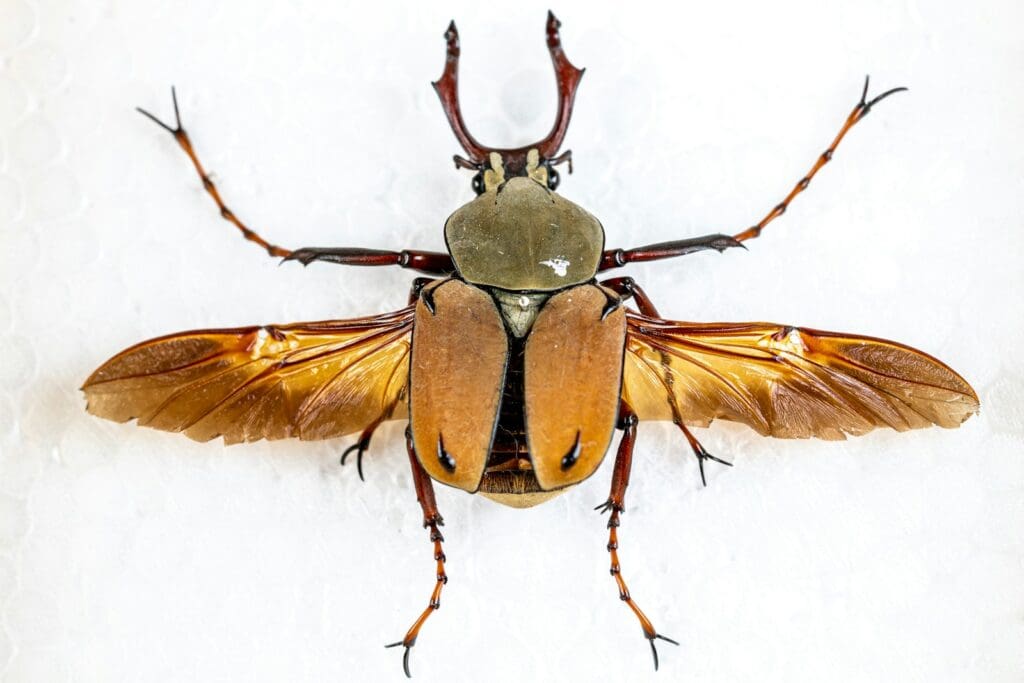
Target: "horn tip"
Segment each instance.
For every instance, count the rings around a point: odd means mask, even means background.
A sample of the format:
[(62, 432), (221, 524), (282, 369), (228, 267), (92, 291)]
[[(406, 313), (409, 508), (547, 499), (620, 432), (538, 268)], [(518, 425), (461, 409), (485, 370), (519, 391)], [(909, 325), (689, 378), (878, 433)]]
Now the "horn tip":
[(445, 32), (444, 37), (447, 41), (458, 40), (458, 31), (455, 23), (453, 18), (450, 22)]
[(561, 20), (560, 22), (550, 9), (548, 12), (546, 23), (546, 28), (549, 34), (557, 34), (561, 26)]

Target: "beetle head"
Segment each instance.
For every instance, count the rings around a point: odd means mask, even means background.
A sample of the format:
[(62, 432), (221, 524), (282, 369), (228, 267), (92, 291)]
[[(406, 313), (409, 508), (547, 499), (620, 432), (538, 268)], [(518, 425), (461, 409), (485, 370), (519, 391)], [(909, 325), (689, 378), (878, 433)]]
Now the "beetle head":
[(482, 145), (469, 133), (462, 116), (458, 96), (458, 66), (460, 51), (458, 32), (453, 20), (446, 31), (447, 53), (445, 69), (442, 78), (432, 84), (440, 99), (453, 132), (469, 158), (454, 156), (456, 167), (477, 171), (472, 181), (474, 191), (480, 195), (490, 188), (488, 181), (496, 173), (507, 179), (518, 176), (535, 178), (553, 191), (559, 184), (559, 175), (554, 166), (568, 162), (568, 170), (572, 172), (571, 151), (558, 154), (569, 124), (576, 90), (584, 71), (571, 65), (562, 48), (559, 32), (560, 23), (549, 10), (546, 27), (547, 43), (556, 74), (559, 104), (555, 122), (548, 136), (538, 142), (518, 148), (493, 148)]

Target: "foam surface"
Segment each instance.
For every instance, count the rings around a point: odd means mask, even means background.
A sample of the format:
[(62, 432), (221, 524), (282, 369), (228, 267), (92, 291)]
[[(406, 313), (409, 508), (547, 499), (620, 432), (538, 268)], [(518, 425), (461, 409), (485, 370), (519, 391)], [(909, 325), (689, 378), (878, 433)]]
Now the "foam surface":
[[(782, 198), (834, 136), (871, 72), (873, 90), (908, 85), (856, 127), (807, 192), (745, 252), (698, 255), (628, 268), (668, 318), (692, 320), (767, 320), (895, 338), (942, 358), (970, 380), (982, 398), (982, 414), (957, 431), (880, 432), (841, 443), (774, 441), (725, 423), (697, 433), (710, 451), (735, 463), (732, 469), (711, 465), (705, 490), (684, 439), (669, 425), (642, 425), (620, 538), (624, 577), (656, 627), (682, 644), (661, 646), (662, 670), (654, 679), (647, 645), (608, 574), (605, 523), (591, 509), (606, 498), (612, 459), (578, 489), (534, 510), (518, 511), (441, 488), (450, 581), (411, 658), (416, 680), (1019, 681), (1024, 677), (1024, 496), (1024, 365), (1013, 344), (1024, 335), (1022, 188), (1020, 3), (820, 3), (807, 1), (642, 8), (636, 3), (559, 2), (564, 44), (573, 63), (587, 68), (567, 142), (577, 165), (561, 191), (601, 219), (613, 247), (747, 228)], [(471, 195), (469, 174), (451, 169), (457, 146), (428, 82), (442, 73), (445, 25), (456, 17), (462, 37), (462, 93), (467, 123), (481, 141), (510, 147), (544, 136), (554, 116), (554, 86), (543, 38), (544, 5), (332, 2), (113, 3), (3, 1), (0, 19), (0, 676), (9, 681), (401, 681), (400, 653), (381, 646), (400, 637), (428, 600), (434, 570), (397, 423), (380, 430), (366, 460), (367, 483), (336, 461), (349, 441), (221, 446), (88, 417), (77, 387), (104, 358), (142, 339), (182, 329), (359, 316), (402, 306), (413, 274), (396, 269), (279, 266), (220, 219), (173, 139), (133, 111), (135, 104), (170, 117), (169, 84), (177, 84), (186, 127), (233, 210), (277, 244), (441, 249), (443, 219)]]

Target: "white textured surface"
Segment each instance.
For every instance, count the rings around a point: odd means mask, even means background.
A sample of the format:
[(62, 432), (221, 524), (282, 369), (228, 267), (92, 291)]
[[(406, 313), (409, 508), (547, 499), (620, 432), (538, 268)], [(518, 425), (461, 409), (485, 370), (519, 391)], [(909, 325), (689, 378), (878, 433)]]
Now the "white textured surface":
[[(711, 451), (736, 462), (733, 470), (712, 466), (706, 491), (683, 439), (665, 425), (643, 425), (621, 538), (624, 572), (635, 596), (660, 629), (682, 643), (662, 648), (662, 671), (653, 679), (647, 646), (608, 576), (604, 522), (590, 509), (607, 495), (611, 461), (579, 489), (538, 509), (517, 511), (441, 489), (451, 580), (412, 657), (417, 680), (1014, 681), (1024, 680), (1024, 429), (1022, 175), (1021, 4), (1010, 0), (973, 6), (942, 2), (684, 4), (671, 11), (629, 3), (559, 3), (566, 51), (586, 72), (569, 136), (577, 173), (564, 179), (563, 192), (603, 219), (611, 247), (744, 228), (778, 201), (831, 139), (871, 72), (876, 88), (909, 85), (857, 127), (805, 195), (745, 253), (703, 254), (631, 269), (668, 317), (696, 320), (771, 320), (894, 338), (932, 352), (962, 372), (982, 395), (983, 413), (960, 430), (874, 434), (844, 443), (770, 441), (726, 424), (699, 434)], [(400, 681), (400, 653), (381, 646), (401, 636), (428, 597), (433, 570), (397, 424), (381, 430), (366, 461), (367, 484), (335, 462), (346, 442), (225, 447), (88, 418), (76, 388), (96, 365), (128, 344), (177, 329), (364, 315), (401, 306), (411, 275), (400, 270), (278, 266), (220, 220), (172, 139), (131, 110), (137, 104), (170, 116), (169, 84), (177, 84), (187, 127), (233, 208), (269, 239), (288, 246), (322, 244), (439, 249), (445, 215), (471, 196), (468, 176), (451, 170), (454, 141), (428, 82), (441, 73), (447, 19), (457, 18), (463, 39), (463, 99), (472, 130), (487, 143), (518, 145), (545, 133), (554, 115), (554, 89), (543, 41), (544, 5), (317, 3), (224, 2), (181, 9), (168, 4), (4, 1), (0, 6), (0, 558), (0, 671), (7, 681)]]

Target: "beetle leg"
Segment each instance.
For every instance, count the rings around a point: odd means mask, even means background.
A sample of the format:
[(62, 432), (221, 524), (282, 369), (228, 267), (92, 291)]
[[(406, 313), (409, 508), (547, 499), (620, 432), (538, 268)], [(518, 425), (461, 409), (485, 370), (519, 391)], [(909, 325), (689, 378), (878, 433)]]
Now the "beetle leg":
[(869, 113), (873, 106), (894, 93), (908, 90), (903, 87), (892, 88), (867, 101), (869, 77), (866, 77), (860, 99), (829, 146), (817, 159), (807, 174), (801, 178), (781, 202), (775, 206), (755, 225), (730, 237), (720, 234), (685, 240), (656, 244), (629, 250), (616, 249), (604, 252), (599, 270), (619, 267), (633, 262), (654, 260), (679, 256), (701, 250), (714, 249), (721, 251), (728, 247), (741, 246), (744, 241), (758, 237), (766, 225), (784, 213), (796, 196), (805, 190), (818, 171), (831, 160), (836, 149), (849, 130)]
[(291, 253), (288, 249), (269, 243), (254, 231), (248, 228), (224, 203), (216, 187), (198, 159), (191, 141), (182, 124), (175, 89), (172, 85), (171, 90), (175, 116), (175, 128), (168, 125), (151, 113), (141, 108), (135, 108), (139, 112), (170, 133), (189, 157), (202, 182), (204, 188), (216, 204), (222, 217), (235, 225), (245, 238), (264, 248), (271, 257), (286, 257)]
[(442, 275), (454, 272), (455, 267), (448, 253), (413, 250), (404, 250), (398, 251), (344, 247), (304, 247), (291, 251), (283, 257), (283, 261), (298, 261), (305, 266), (315, 261), (328, 262), (344, 265), (377, 266), (395, 265), (432, 275)]
[(384, 415), (382, 415), (364, 429), (357, 442), (348, 447), (342, 454), (340, 460), (340, 465), (344, 466), (348, 457), (352, 451), (356, 451), (356, 462), (358, 475), (361, 481), (365, 481), (362, 464), (364, 454), (368, 449), (373, 434), (384, 420)]
[(408, 304), (411, 305), (417, 302), (424, 287), (435, 281), (434, 278), (423, 277), (419, 277), (414, 279), (410, 288)]
[(298, 260), (305, 265), (314, 260), (321, 260), (352, 265), (397, 265), (433, 274), (442, 274), (455, 271), (450, 256), (446, 253), (406, 250), (400, 252), (353, 248), (334, 249), (306, 248), (291, 250), (268, 242), (257, 233), (245, 225), (224, 202), (219, 191), (199, 160), (192, 143), (182, 124), (175, 88), (171, 88), (175, 119), (174, 128), (143, 108), (136, 109), (172, 135), (191, 161), (206, 191), (218, 207), (221, 217), (230, 222), (241, 232), (244, 238), (259, 245), (272, 257), (280, 257), (286, 260)]
[(866, 76), (860, 100), (853, 109), (829, 147), (818, 158), (810, 170), (792, 189), (789, 194), (756, 224), (733, 236), (740, 242), (758, 237), (765, 226), (786, 211), (790, 202), (807, 187), (820, 168), (831, 160), (836, 149), (848, 131), (868, 114), (873, 106), (890, 95), (908, 90), (904, 87), (899, 87), (888, 90), (868, 101), (866, 101), (870, 77)]
[(403, 668), (407, 677), (411, 678), (409, 659), (411, 648), (415, 645), (420, 629), (432, 613), (440, 608), (440, 600), (442, 589), (448, 579), (445, 570), (446, 557), (442, 549), (443, 536), (437, 527), (443, 526), (443, 519), (438, 511), (431, 480), (417, 459), (413, 445), (411, 430), (407, 428), (406, 433), (407, 450), (410, 460), (416, 494), (424, 515), (424, 527), (430, 529), (430, 539), (434, 547), (434, 558), (436, 562), (436, 583), (427, 607), (411, 626), (402, 640), (386, 645), (386, 648), (404, 646)]
[[(599, 284), (618, 293), (625, 298), (632, 297), (642, 315), (654, 318), (661, 318), (653, 303), (632, 277), (621, 277), (603, 281)], [(676, 415), (675, 423), (682, 430), (698, 460), (702, 483), (707, 486), (704, 466), (705, 460), (712, 460), (731, 467), (732, 464), (708, 453), (696, 438), (688, 429), (678, 415), (674, 400), (672, 404), (673, 411)], [(668, 368), (668, 356), (663, 350), (661, 354), (663, 367)]]
[(605, 280), (599, 283), (601, 286), (606, 287), (614, 291), (624, 298), (633, 298), (639, 312), (643, 315), (653, 318), (660, 318), (660, 315), (653, 303), (641, 287), (635, 281), (632, 277), (622, 277)]
[[(632, 297), (640, 313), (651, 318), (660, 318), (658, 311), (643, 289), (630, 277), (623, 277), (606, 280), (600, 284), (617, 292), (624, 297)], [(676, 424), (681, 427), (689, 440), (698, 458), (702, 481), (706, 484), (704, 472), (704, 459), (709, 458), (728, 464), (707, 453), (678, 417), (678, 412), (674, 397), (669, 401), (676, 419)], [(662, 365), (666, 373), (664, 380), (668, 383), (672, 381), (672, 377), (669, 373), (669, 356), (663, 349), (660, 353)], [(670, 391), (670, 396), (674, 396)]]
[[(654, 318), (661, 318), (653, 303), (632, 277), (611, 278), (599, 283), (616, 292), (625, 298), (632, 297), (642, 315)], [(704, 468), (704, 460), (712, 460), (731, 467), (732, 464), (708, 453), (692, 433), (687, 428), (678, 413), (674, 399), (671, 403), (677, 426), (682, 430), (698, 460), (702, 483), (707, 486)], [(662, 350), (662, 364), (666, 371), (669, 366), (667, 354)], [(666, 375), (667, 381), (672, 376)]]
[(656, 671), (660, 665), (655, 643), (658, 639), (677, 645), (677, 641), (657, 633), (653, 625), (632, 598), (626, 583), (622, 576), (618, 555), (618, 543), (617, 530), (620, 524), (620, 516), (624, 511), (624, 496), (628, 484), (638, 419), (627, 403), (623, 400), (620, 404), (619, 427), (623, 432), (614, 466), (611, 489), (608, 500), (596, 508), (602, 512), (612, 511), (608, 521), (609, 537), (607, 549), (610, 554), (610, 572), (618, 586), (620, 599), (628, 605), (639, 621), (645, 638), (649, 641)]
[(658, 243), (630, 249), (616, 249), (603, 252), (598, 271), (602, 271), (620, 267), (633, 263), (664, 259), (712, 249), (721, 253), (730, 247), (739, 247), (746, 248), (736, 238), (722, 234), (712, 234), (699, 237)]
[(682, 431), (695, 455), (698, 460), (699, 467), (702, 483), (706, 488), (707, 485), (704, 467), (705, 460), (711, 460), (727, 466), (732, 467), (732, 463), (719, 458), (709, 453), (689, 430), (682, 421), (678, 421), (677, 425)]

